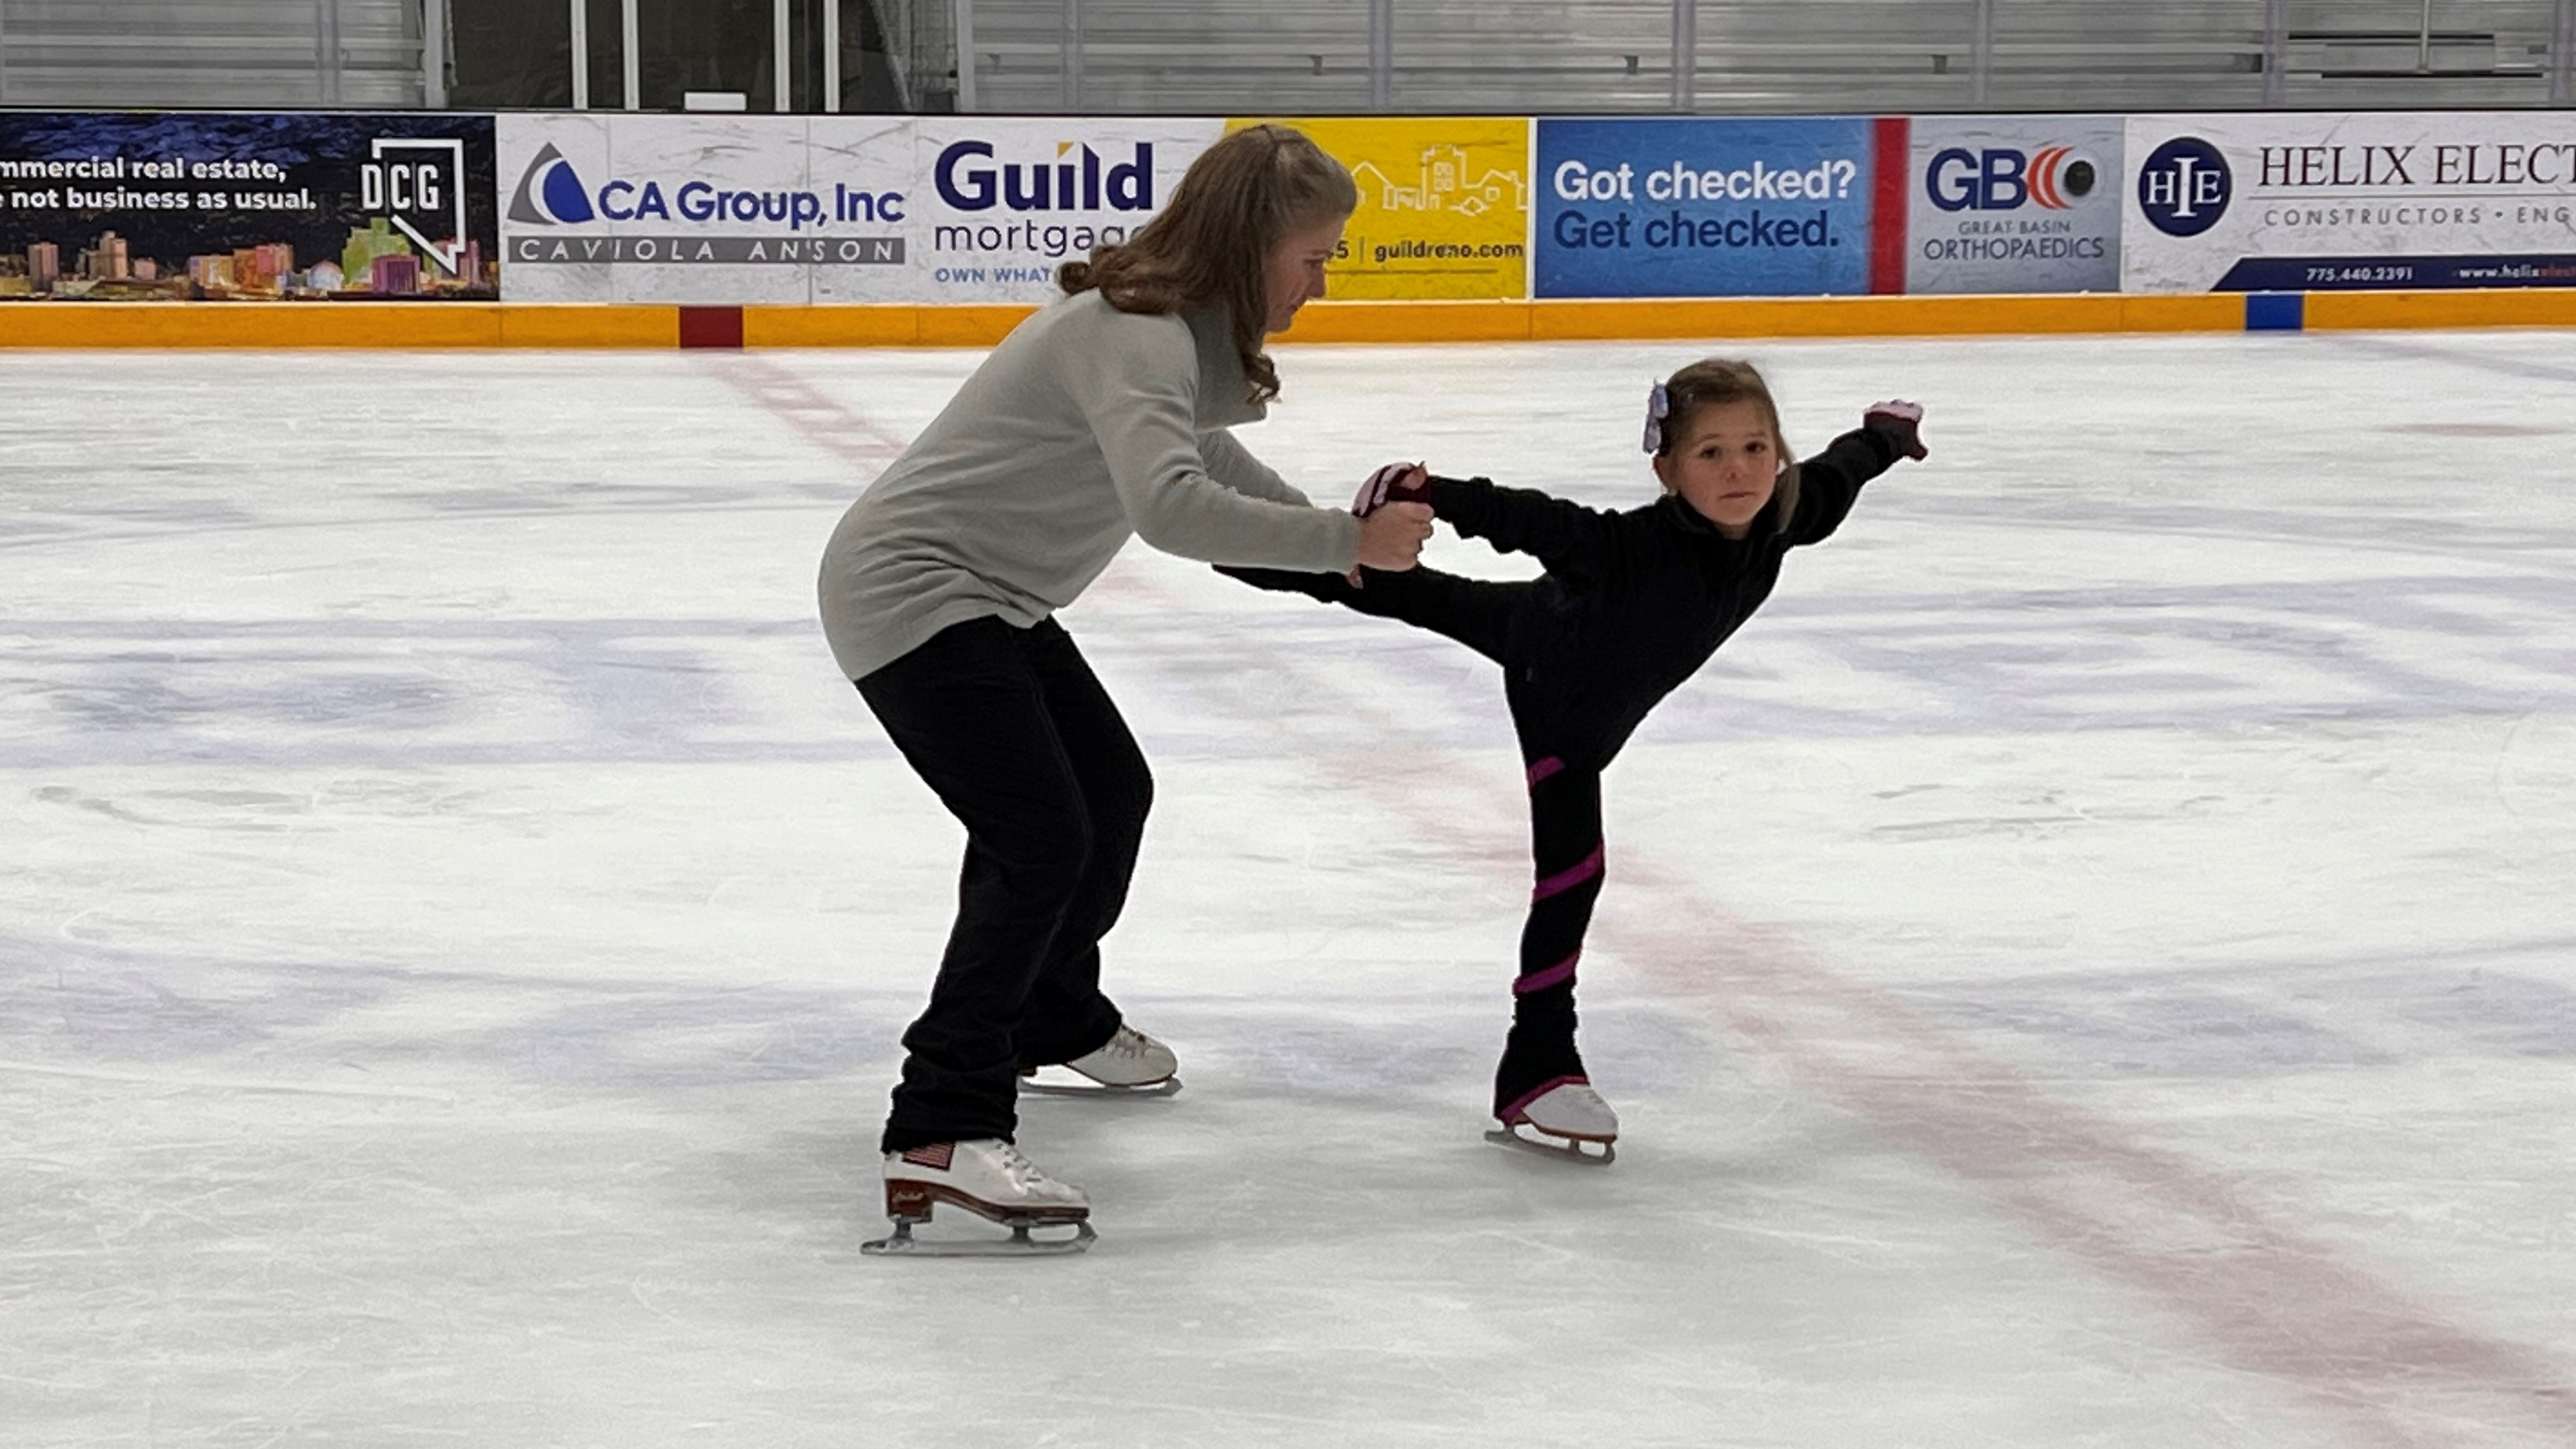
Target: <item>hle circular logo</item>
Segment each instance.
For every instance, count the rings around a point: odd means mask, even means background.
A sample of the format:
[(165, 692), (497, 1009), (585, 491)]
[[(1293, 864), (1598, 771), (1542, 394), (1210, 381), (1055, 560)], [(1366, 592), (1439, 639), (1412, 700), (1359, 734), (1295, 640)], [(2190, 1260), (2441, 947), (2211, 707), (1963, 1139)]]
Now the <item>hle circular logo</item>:
[(2143, 214), (2160, 232), (2177, 237), (2196, 236), (2210, 229), (2224, 215), (2232, 195), (2232, 174), (2223, 154), (2213, 144), (2196, 137), (2177, 137), (2156, 148), (2140, 168), (2136, 198)]

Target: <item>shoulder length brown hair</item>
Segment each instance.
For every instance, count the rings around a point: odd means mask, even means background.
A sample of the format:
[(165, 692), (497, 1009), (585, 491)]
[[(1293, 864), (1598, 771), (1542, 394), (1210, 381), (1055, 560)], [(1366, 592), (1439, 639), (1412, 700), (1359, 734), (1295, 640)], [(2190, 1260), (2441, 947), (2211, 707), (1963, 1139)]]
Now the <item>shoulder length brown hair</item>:
[(1304, 134), (1288, 127), (1264, 123), (1228, 134), (1193, 162), (1158, 215), (1123, 243), (1095, 247), (1088, 261), (1068, 261), (1058, 269), (1058, 284), (1069, 296), (1096, 289), (1121, 312), (1165, 314), (1205, 305), (1222, 307), (1231, 322), (1233, 341), (1256, 403), (1279, 394), (1276, 369), (1261, 349), (1266, 332), (1265, 263), (1282, 236), (1355, 211), (1357, 194), (1349, 172)]

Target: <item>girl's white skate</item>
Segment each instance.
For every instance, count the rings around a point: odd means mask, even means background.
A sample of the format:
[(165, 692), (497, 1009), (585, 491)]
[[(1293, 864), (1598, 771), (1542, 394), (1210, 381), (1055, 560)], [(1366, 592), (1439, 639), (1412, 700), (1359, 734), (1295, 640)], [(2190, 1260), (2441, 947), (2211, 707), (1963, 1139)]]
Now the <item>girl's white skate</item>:
[[(884, 1157), (887, 1211), (895, 1226), (890, 1237), (862, 1243), (862, 1253), (931, 1256), (1019, 1256), (1085, 1252), (1097, 1236), (1088, 1223), (1089, 1203), (1081, 1188), (1049, 1178), (1011, 1144), (996, 1138), (926, 1145)], [(916, 1239), (911, 1228), (931, 1220), (934, 1203), (944, 1202), (1012, 1229), (1010, 1239)], [(1071, 1237), (1032, 1238), (1031, 1228), (1071, 1226)]]
[(1089, 1096), (1122, 1095), (1167, 1096), (1180, 1090), (1176, 1054), (1166, 1044), (1123, 1024), (1101, 1048), (1062, 1065), (1084, 1080), (1077, 1082), (1038, 1079), (1036, 1067), (1021, 1070), (1021, 1088), (1026, 1091), (1048, 1095)]
[(1618, 1122), (1615, 1112), (1596, 1090), (1581, 1079), (1566, 1079), (1551, 1085), (1507, 1111), (1500, 1119), (1503, 1126), (1486, 1134), (1487, 1140), (1548, 1156), (1599, 1166), (1614, 1161)]

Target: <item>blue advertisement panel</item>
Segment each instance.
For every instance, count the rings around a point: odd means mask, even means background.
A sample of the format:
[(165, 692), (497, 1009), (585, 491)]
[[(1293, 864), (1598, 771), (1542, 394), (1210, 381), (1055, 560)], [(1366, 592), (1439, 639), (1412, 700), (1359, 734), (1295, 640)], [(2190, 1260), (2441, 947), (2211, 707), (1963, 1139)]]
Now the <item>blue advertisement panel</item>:
[(1539, 208), (1535, 223), (1534, 293), (1539, 298), (1693, 297), (1853, 293), (1869, 291), (1871, 250), (1872, 124), (1865, 118), (1655, 118), (1538, 121)]
[(0, 300), (227, 301), (301, 299), (492, 300), (498, 283), (492, 117), (432, 113), (0, 113)]

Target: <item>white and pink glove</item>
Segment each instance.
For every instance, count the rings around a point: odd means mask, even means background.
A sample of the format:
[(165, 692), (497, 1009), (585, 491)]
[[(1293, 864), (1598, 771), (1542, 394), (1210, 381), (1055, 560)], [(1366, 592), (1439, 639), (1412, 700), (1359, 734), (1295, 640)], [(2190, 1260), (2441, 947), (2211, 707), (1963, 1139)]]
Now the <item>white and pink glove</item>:
[(1431, 500), (1427, 475), (1420, 463), (1392, 463), (1378, 468), (1363, 485), (1354, 499), (1352, 510), (1355, 516), (1365, 518), (1388, 502), (1411, 502), (1428, 504)]
[[(1354, 499), (1351, 510), (1356, 517), (1365, 519), (1389, 503), (1416, 503), (1428, 506), (1432, 502), (1427, 470), (1421, 463), (1391, 463), (1378, 468), (1363, 485)], [(1345, 576), (1353, 588), (1364, 587), (1362, 572), (1356, 567)]]
[(1919, 437), (1919, 427), (1925, 411), (1920, 404), (1908, 401), (1890, 400), (1871, 405), (1864, 414), (1864, 426), (1890, 435), (1899, 445), (1905, 456), (1921, 461), (1929, 455)]

